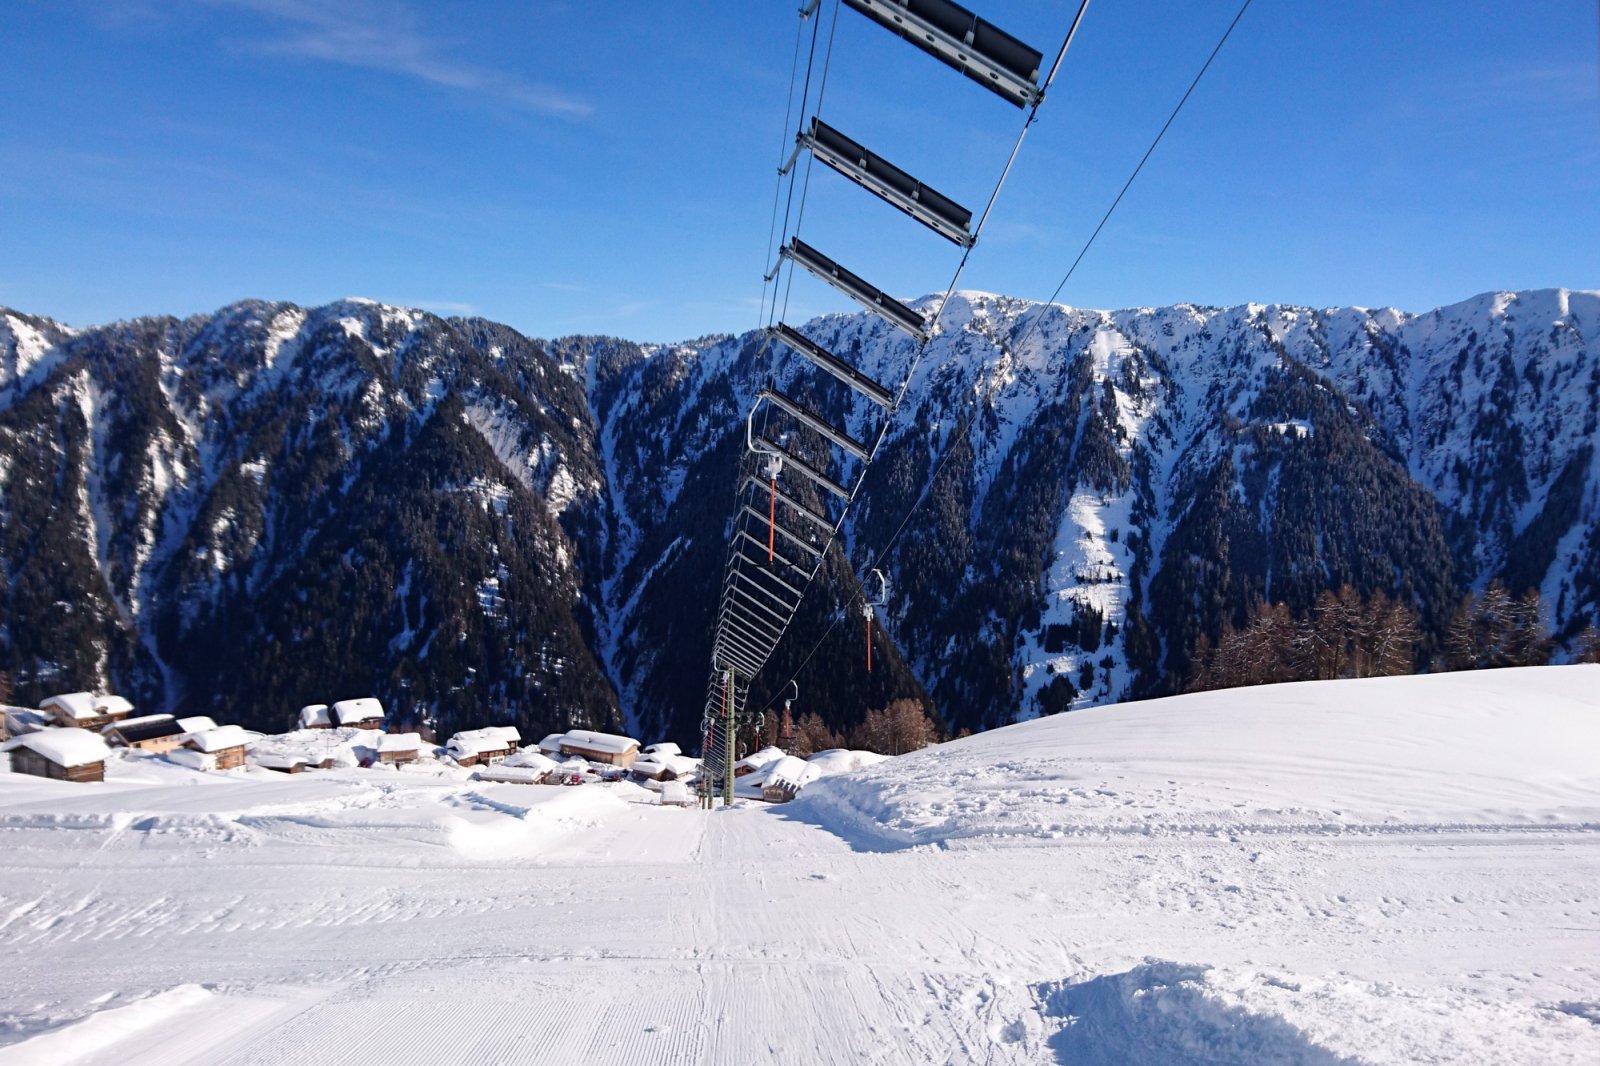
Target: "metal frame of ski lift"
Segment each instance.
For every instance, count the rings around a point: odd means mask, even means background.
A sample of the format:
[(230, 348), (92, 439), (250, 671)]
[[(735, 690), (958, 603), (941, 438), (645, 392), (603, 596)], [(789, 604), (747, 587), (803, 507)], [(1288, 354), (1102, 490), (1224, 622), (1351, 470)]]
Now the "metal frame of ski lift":
[[(731, 803), (731, 747), (745, 712), (750, 680), (763, 668), (789, 626), (862, 483), (915, 368), (915, 359), (897, 393), (785, 323), (770, 320), (763, 331), (769, 350), (779, 344), (881, 408), (887, 416), (870, 445), (768, 381), (746, 416), (746, 473), (740, 478), (713, 645), (713, 668), (701, 727), (713, 747), (720, 726), (723, 750), (705, 752), (708, 768), (728, 775), (723, 798)], [(849, 7), (1017, 106), (1038, 108), (1088, 3), (1084, 0), (1049, 75), (1040, 83), (1042, 54), (951, 0), (836, 0), (836, 6)], [(963, 267), (1022, 142), (1019, 133), (994, 194), (974, 227), (972, 212), (822, 120), (818, 87), (817, 110), (795, 135), (794, 151), (779, 168), (779, 190), (786, 175), (795, 190), (794, 169), (802, 151), (961, 248)], [(942, 308), (936, 308), (932, 321), (802, 240), (797, 229), (791, 234), (784, 214), (784, 242), (764, 283), (775, 282), (787, 260), (828, 284), (914, 338), (919, 359)], [(860, 464), (848, 485), (833, 474), (830, 461), (812, 462), (755, 428), (756, 414), (773, 407)], [(844, 502), (837, 519), (788, 490), (798, 479)], [(869, 667), (874, 610), (887, 604), (887, 577), (878, 569), (879, 600), (865, 602)], [(778, 503), (816, 528), (812, 537), (779, 521)], [(776, 549), (779, 534), (814, 563), (809, 569)], [(807, 0), (798, 12), (802, 24), (818, 12), (821, 0)], [(767, 512), (764, 516), (744, 495), (765, 489)], [(811, 71), (809, 58), (801, 108), (808, 104)], [(765, 525), (766, 545), (751, 532)], [(746, 542), (756, 547), (755, 559), (743, 549)], [(766, 547), (766, 564), (759, 562), (760, 548)], [(703, 796), (711, 802), (710, 778)]]

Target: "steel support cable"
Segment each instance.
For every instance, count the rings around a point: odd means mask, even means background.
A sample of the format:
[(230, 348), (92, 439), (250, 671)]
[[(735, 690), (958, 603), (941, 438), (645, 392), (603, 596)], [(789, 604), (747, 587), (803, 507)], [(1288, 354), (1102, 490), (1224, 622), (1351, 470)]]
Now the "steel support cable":
[[(1049, 306), (1055, 302), (1169, 129), (1254, 0), (1244, 0), (1234, 17), (1181, 97), (1080, 250), (1052, 294), (1029, 320), (1023, 331), (1011, 345), (1013, 350), (1018, 350), (1038, 325)], [(892, 535), (870, 560), (868, 569), (881, 563), (898, 541), (911, 518), (924, 503), (948, 461), (969, 432), (975, 418), (969, 417), (960, 426), (950, 441), (919, 497), (908, 509)], [(789, 680), (794, 680), (837, 626), (840, 618), (865, 598), (853, 595), (807, 654)], [(1073, 29), (1069, 31), (1068, 44), (1078, 25), (1075, 18)], [(1062, 56), (1058, 56), (1051, 77), (1060, 66)], [(762, 709), (769, 709), (775, 702), (775, 698)], [(785, 691), (789, 681), (777, 691)]]
[[(840, 3), (835, 1), (818, 93), (815, 115), (821, 116), (837, 25)], [(807, 153), (799, 207), (795, 224), (794, 235), (798, 236), (803, 220), (814, 158), (813, 153)], [(790, 296), (794, 274), (794, 264), (790, 262), (787, 270), (782, 317), (787, 317)], [(802, 123), (804, 114), (802, 110)]]

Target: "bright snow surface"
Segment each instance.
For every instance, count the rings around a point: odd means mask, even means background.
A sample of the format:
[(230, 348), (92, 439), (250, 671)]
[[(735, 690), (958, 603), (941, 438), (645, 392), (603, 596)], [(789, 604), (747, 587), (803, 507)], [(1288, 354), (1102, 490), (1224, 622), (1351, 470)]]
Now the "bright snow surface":
[(1241, 689), (1074, 713), (1003, 729), (809, 784), (795, 803), (704, 812), (655, 806), (655, 795), (626, 782), (569, 787), (479, 783), (452, 767), (202, 775), (147, 756), (112, 760), (104, 786), (0, 774), (0, 1063), (813, 1063), (1332, 1064), (1336, 1063), (1600, 1063), (1600, 666)]

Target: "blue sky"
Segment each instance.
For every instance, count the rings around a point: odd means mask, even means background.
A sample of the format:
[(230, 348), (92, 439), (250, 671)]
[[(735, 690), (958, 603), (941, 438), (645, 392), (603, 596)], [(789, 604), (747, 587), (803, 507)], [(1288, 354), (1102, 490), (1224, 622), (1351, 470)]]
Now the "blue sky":
[[(755, 327), (796, 24), (796, 0), (608, 4), (375, 0), (8, 0), (0, 95), (0, 304), (82, 325), (148, 313), (194, 314), (249, 296), (314, 304), (349, 295), (495, 318), (537, 336), (599, 331), (649, 341)], [(1428, 308), (1493, 288), (1600, 287), (1600, 43), (1593, 0), (1523, 3), (1257, 0), (1061, 299), (1085, 307), (1258, 301)], [(1040, 299), (1049, 294), (1236, 9), (1236, 0), (1095, 0), (961, 284)], [(1021, 113), (846, 9), (838, 16), (823, 116), (955, 199), (981, 207), (1021, 121)], [(812, 181), (802, 235), (882, 287), (907, 297), (944, 289), (955, 249), (836, 176), (819, 171)], [(1053, 57), (1076, 4), (991, 0), (978, 11)], [(792, 290), (790, 319), (846, 306), (818, 283), (801, 278)]]

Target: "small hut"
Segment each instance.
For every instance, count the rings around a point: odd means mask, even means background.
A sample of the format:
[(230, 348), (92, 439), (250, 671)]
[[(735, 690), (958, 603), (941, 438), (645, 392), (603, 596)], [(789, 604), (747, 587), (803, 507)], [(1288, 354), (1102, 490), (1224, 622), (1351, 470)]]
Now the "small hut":
[(546, 736), (539, 742), (538, 749), (541, 754), (553, 759), (560, 757), (562, 753), (561, 746), (566, 738), (566, 733), (553, 733)]
[(674, 742), (659, 742), (643, 747), (641, 755), (646, 756), (677, 756), (682, 754), (681, 746)]
[(572, 730), (565, 735), (560, 744), (561, 755), (580, 757), (591, 762), (627, 768), (632, 767), (639, 754), (639, 742), (631, 738), (587, 730)]
[(537, 752), (524, 751), (512, 755), (496, 766), (483, 768), (477, 771), (476, 776), (478, 780), (506, 783), (527, 784), (547, 784), (552, 782), (559, 769), (554, 761)]
[(171, 714), (157, 714), (125, 719), (105, 726), (101, 731), (103, 737), (111, 744), (154, 754), (163, 754), (181, 746), (187, 732)]
[(99, 782), (104, 780), (106, 760), (111, 752), (100, 736), (81, 728), (52, 728), (25, 734), (0, 744), (0, 751), (10, 752), (13, 772), (72, 782)]
[(734, 766), (735, 777), (743, 777), (768, 768), (786, 756), (784, 751), (777, 747), (765, 747), (736, 762)]
[(251, 755), (251, 762), (259, 767), (283, 773), (294, 774), (304, 772), (309, 766), (308, 760), (301, 756), (278, 752)]
[(332, 705), (331, 711), (334, 722), (337, 726), (381, 730), (385, 713), (380, 701), (375, 698), (368, 697), (339, 701)]
[(508, 738), (492, 728), (458, 732), (452, 736), (446, 747), (447, 752), (459, 766), (467, 767), (497, 763), (505, 759), (510, 753)]
[(384, 734), (380, 736), (377, 747), (379, 763), (389, 765), (397, 765), (417, 762), (420, 758), (423, 741), (419, 733), (410, 732), (401, 734)]
[(674, 780), (663, 783), (659, 801), (660, 805), (669, 806), (687, 807), (694, 806), (696, 802), (695, 796), (686, 782), (679, 780)]
[(245, 749), (250, 740), (250, 735), (237, 725), (228, 725), (186, 736), (185, 747), (212, 757), (212, 764), (215, 769), (223, 770), (243, 767), (245, 763)]
[(132, 716), (133, 705), (123, 697), (112, 695), (97, 695), (87, 692), (73, 692), (49, 697), (41, 703), (41, 709), (52, 713), (57, 723), (62, 727), (98, 730), (111, 723)]
[(769, 802), (781, 803), (791, 801), (809, 779), (815, 776), (815, 769), (796, 756), (785, 756), (773, 764), (767, 775), (762, 791), (762, 798)]
[(313, 704), (302, 707), (299, 713), (298, 719), (299, 729), (326, 729), (334, 727), (334, 722), (330, 708), (325, 704)]

